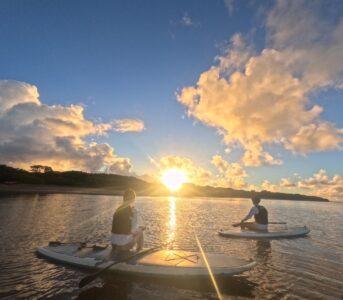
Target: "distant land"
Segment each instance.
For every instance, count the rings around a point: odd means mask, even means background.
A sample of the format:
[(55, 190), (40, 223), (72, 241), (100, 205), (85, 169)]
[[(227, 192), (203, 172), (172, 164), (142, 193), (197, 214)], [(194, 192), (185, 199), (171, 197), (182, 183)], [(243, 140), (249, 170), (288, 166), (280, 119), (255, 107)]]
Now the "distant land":
[(4, 165), (0, 165), (0, 193), (61, 193), (84, 194), (121, 195), (124, 190), (128, 188), (134, 189), (138, 195), (145, 196), (168, 196), (173, 195), (183, 197), (217, 197), (240, 198), (250, 198), (257, 195), (263, 199), (314, 201), (328, 202), (329, 200), (321, 197), (298, 194), (294, 194), (263, 191), (259, 192), (253, 191), (238, 190), (229, 188), (206, 186), (199, 186), (188, 183), (184, 184), (177, 192), (172, 193), (163, 185), (159, 183), (150, 183), (142, 180), (135, 177), (112, 174), (94, 173), (89, 173), (78, 171), (66, 171), (62, 172), (54, 171), (49, 167), (39, 165), (31, 167), (31, 172), (21, 169), (11, 167)]

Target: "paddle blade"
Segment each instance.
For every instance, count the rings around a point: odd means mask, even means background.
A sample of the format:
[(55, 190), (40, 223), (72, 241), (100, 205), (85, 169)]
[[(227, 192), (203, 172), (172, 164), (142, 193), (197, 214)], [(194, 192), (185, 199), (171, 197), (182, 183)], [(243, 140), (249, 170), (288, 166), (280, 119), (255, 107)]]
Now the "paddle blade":
[(92, 274), (87, 276), (84, 277), (84, 279), (83, 277), (79, 283), (79, 288), (81, 288), (87, 285), (91, 282), (96, 279), (98, 274)]

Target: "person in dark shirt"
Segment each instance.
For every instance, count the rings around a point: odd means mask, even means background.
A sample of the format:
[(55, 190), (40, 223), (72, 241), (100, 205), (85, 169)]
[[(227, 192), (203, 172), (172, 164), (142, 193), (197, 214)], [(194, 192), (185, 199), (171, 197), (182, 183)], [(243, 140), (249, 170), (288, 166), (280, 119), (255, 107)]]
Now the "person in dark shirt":
[(144, 236), (143, 232), (145, 228), (138, 225), (138, 210), (134, 207), (135, 203), (136, 193), (131, 189), (129, 189), (124, 192), (123, 199), (123, 203), (118, 207), (113, 216), (112, 225), (112, 230), (111, 241), (113, 250), (118, 251), (128, 251), (136, 246), (136, 252), (142, 249), (144, 242)]
[[(261, 199), (257, 197), (253, 197), (252, 200), (254, 206), (253, 206), (249, 212), (241, 221), (241, 228), (243, 229), (247, 229), (257, 231), (267, 231), (268, 229), (268, 213), (267, 209), (263, 206), (259, 205)], [(253, 217), (254, 215), (255, 222), (251, 223), (243, 223), (247, 220)]]

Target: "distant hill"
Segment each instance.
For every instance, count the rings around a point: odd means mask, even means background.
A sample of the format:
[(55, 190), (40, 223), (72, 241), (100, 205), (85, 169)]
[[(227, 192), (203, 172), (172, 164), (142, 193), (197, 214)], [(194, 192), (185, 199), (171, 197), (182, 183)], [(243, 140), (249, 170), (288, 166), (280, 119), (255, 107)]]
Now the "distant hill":
[[(170, 191), (164, 185), (157, 183), (149, 183), (135, 177), (112, 174), (93, 173), (89, 173), (77, 171), (67, 171), (63, 172), (53, 171), (50, 167), (34, 166), (39, 168), (34, 168), (35, 172), (30, 172), (22, 169), (14, 168), (4, 165), (0, 165), (0, 183), (8, 185), (22, 184), (43, 185), (51, 185), (90, 188), (100, 188), (110, 194), (114, 194), (129, 188), (133, 188), (139, 195), (162, 196), (170, 196)], [(241, 198), (250, 198), (253, 196), (258, 196), (264, 199), (295, 200), (320, 201), (328, 201), (328, 199), (315, 196), (310, 196), (298, 194), (279, 193), (266, 191), (257, 192), (253, 191), (238, 190), (230, 188), (215, 187), (209, 186), (199, 186), (192, 184), (184, 184), (180, 190), (174, 195), (185, 197), (218, 197)]]

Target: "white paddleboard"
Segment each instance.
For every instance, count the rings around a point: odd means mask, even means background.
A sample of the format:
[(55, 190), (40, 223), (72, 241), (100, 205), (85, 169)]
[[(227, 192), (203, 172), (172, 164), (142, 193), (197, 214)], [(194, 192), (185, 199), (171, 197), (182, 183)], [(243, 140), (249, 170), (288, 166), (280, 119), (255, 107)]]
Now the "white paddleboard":
[[(116, 264), (109, 268), (109, 272), (138, 276), (163, 277), (178, 277), (194, 278), (208, 276), (208, 272), (204, 261), (200, 253), (177, 250), (158, 250), (154, 252), (149, 253), (131, 261)], [(48, 246), (38, 248), (37, 251), (40, 255), (58, 262), (67, 264), (96, 270), (101, 269), (114, 262), (111, 258), (111, 248), (110, 246), (105, 249), (96, 249), (84, 247), (80, 244), (52, 244)], [(206, 255), (214, 275), (232, 275), (239, 274), (250, 269), (255, 266), (255, 262), (242, 259), (221, 254), (212, 254), (210, 253)]]
[(309, 227), (304, 226), (302, 227), (293, 227), (282, 230), (255, 231), (245, 230), (226, 230), (228, 231), (222, 230), (217, 233), (221, 236), (235, 238), (264, 239), (288, 238), (292, 238), (299, 237), (307, 235), (310, 231)]

